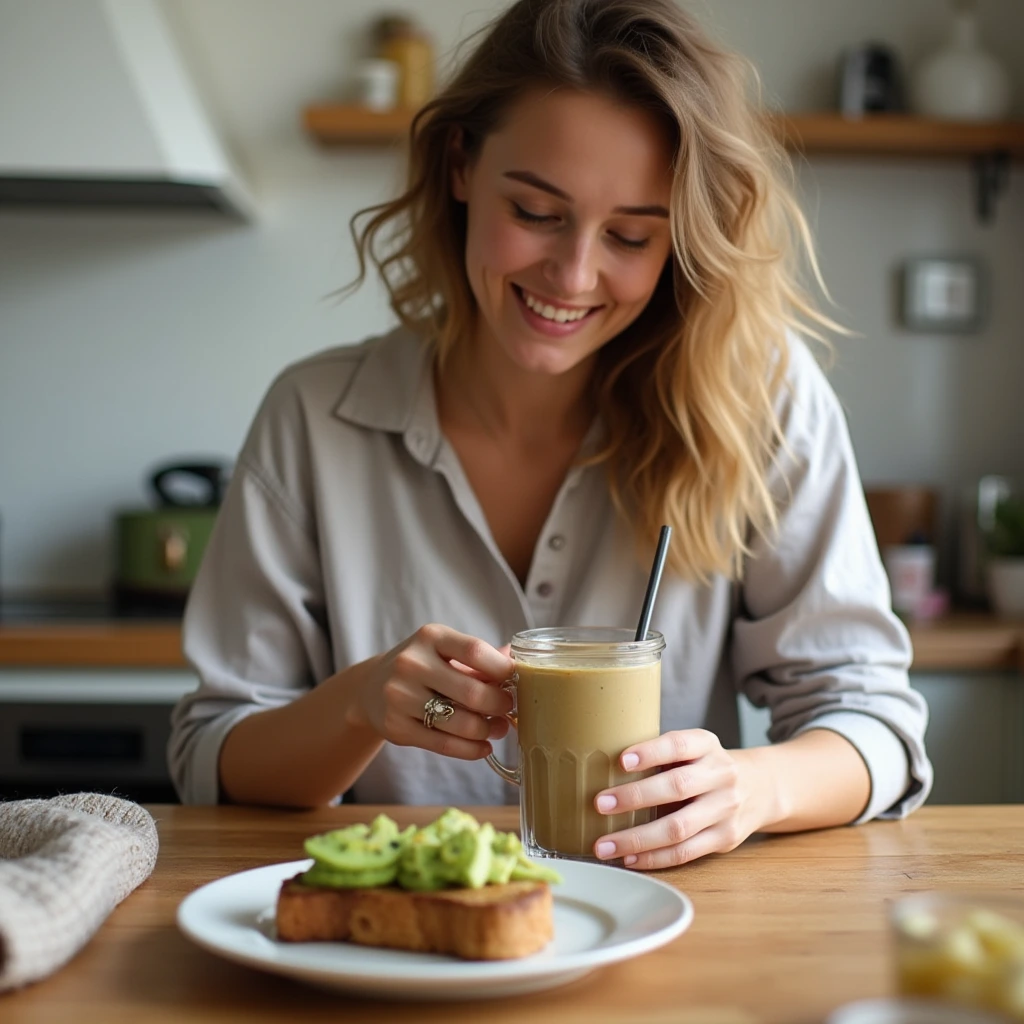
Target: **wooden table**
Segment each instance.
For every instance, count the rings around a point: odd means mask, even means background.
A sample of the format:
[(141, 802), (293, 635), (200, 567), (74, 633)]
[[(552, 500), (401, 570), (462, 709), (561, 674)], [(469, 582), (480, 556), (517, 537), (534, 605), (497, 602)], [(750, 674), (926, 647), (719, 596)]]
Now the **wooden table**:
[[(639, 958), (605, 968), (562, 989), (489, 1003), (409, 1005), (359, 1001), (235, 965), (194, 947), (176, 929), (173, 915), (180, 900), (199, 885), (235, 871), (301, 857), (301, 840), (309, 834), (355, 820), (367, 820), (380, 808), (344, 807), (312, 812), (276, 812), (232, 807), (194, 808), (155, 806), (162, 847), (154, 874), (113, 913), (96, 937), (75, 960), (50, 979), (0, 999), (0, 1019), (6, 1024), (124, 1024), (313, 1021), (522, 1024), (734, 1024), (757, 1021), (810, 1024), (846, 1001), (891, 993), (885, 911), (887, 898), (933, 888), (981, 887), (1024, 893), (1024, 806), (923, 808), (904, 822), (881, 822), (818, 833), (754, 839), (728, 855), (706, 859), (658, 876), (689, 893), (697, 910), (693, 927), (671, 944)], [(384, 808), (402, 823), (423, 823), (437, 814), (432, 808)], [(514, 812), (504, 807), (473, 810), (502, 828), (515, 827)]]

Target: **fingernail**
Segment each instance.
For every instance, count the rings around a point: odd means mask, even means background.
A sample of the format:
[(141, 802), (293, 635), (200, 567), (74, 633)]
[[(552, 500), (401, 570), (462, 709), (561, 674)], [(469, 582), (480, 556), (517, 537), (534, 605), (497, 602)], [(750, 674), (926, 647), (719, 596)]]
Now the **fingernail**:
[(630, 854), (623, 857), (623, 864), (626, 866), (630, 866), (636, 863), (638, 859), (636, 855)]
[(630, 770), (636, 767), (639, 763), (639, 757), (634, 753), (627, 753), (622, 756), (622, 765), (625, 770)]
[(607, 813), (615, 809), (617, 805), (617, 799), (611, 795), (602, 795), (597, 798), (596, 805), (599, 812)]
[(596, 853), (599, 858), (605, 858), (613, 856), (616, 852), (616, 848), (614, 842), (606, 841), (598, 843), (596, 847)]

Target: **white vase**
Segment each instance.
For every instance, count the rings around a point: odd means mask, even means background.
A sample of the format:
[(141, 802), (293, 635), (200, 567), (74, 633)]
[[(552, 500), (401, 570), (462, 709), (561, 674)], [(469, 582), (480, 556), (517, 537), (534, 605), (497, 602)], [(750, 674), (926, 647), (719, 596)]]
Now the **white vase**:
[(927, 117), (952, 120), (971, 121), (999, 120), (1009, 113), (1011, 102), (1010, 80), (1007, 72), (994, 57), (982, 48), (978, 40), (977, 22), (972, 7), (960, 7), (955, 11), (950, 36), (945, 45), (918, 68), (911, 81), (911, 105), (914, 112)]
[(994, 610), (1000, 616), (1011, 618), (1024, 617), (1024, 557), (1014, 558), (990, 557), (987, 566), (988, 588), (989, 597)]

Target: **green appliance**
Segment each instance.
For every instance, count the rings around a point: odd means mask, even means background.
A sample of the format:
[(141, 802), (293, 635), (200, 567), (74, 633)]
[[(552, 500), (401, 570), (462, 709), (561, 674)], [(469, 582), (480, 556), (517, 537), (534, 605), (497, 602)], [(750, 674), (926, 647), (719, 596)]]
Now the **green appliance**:
[(121, 611), (177, 611), (183, 608), (213, 529), (230, 473), (229, 465), (219, 462), (178, 462), (157, 468), (148, 480), (157, 504), (155, 508), (123, 511), (116, 516), (115, 529), (116, 569), (114, 587), (115, 604)]

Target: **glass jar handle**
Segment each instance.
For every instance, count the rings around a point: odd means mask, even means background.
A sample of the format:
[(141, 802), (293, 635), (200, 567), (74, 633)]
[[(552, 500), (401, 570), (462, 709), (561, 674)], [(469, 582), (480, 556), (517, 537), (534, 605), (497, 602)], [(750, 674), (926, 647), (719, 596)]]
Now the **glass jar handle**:
[[(521, 766), (517, 764), (516, 769), (510, 769), (501, 763), (493, 753), (486, 756), (486, 763), (502, 778), (506, 781), (517, 786), (521, 785)], [(517, 677), (514, 673), (512, 678), (503, 684), (501, 688), (511, 694), (513, 701), (513, 708), (505, 716), (514, 728), (518, 727), (516, 683)]]

